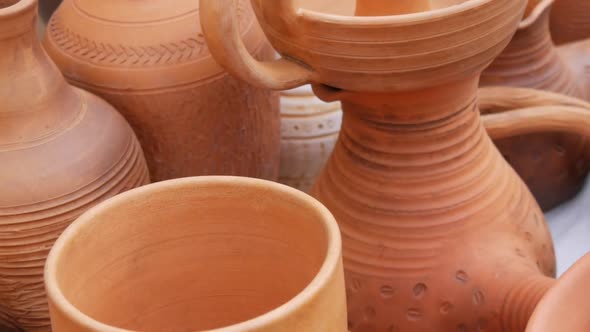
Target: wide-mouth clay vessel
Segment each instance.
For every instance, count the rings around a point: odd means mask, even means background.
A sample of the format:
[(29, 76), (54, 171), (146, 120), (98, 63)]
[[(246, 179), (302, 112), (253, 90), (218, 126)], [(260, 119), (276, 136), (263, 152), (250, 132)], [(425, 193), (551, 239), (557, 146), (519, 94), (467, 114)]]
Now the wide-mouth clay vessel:
[(590, 2), (583, 0), (556, 0), (552, 8), (550, 22), (551, 34), (556, 44), (560, 45), (583, 40), (590, 38)]
[[(64, 0), (49, 22), (44, 40), (44, 46), (70, 83), (95, 93), (114, 105), (129, 122), (137, 134), (146, 156), (153, 181), (199, 175), (236, 175), (278, 180), (280, 148), (280, 129), (279, 96), (267, 89), (257, 88), (233, 78), (211, 57), (199, 26), (199, 6), (197, 0), (149, 0), (139, 3), (134, 0)], [(257, 59), (272, 59), (275, 55), (257, 24), (249, 3), (245, 0), (239, 0), (240, 37)]]
[[(510, 86), (540, 89), (583, 99), (589, 97), (582, 82), (570, 68), (552, 41), (549, 29), (549, 12), (555, 0), (528, 0), (528, 7), (516, 33), (507, 47), (482, 74), (480, 86)], [(494, 141), (500, 151), (525, 182), (542, 208), (548, 210), (572, 198), (582, 187), (590, 165), (590, 154), (587, 147), (588, 141), (586, 137), (573, 134), (547, 132)]]
[[(201, 23), (212, 54), (229, 72), (253, 84), (278, 89), (288, 89), (312, 82), (315, 94), (326, 101), (341, 100), (343, 109), (343, 124), (334, 151), (311, 192), (335, 215), (343, 237), (343, 253), (347, 293), (349, 330), (353, 332), (430, 331), (523, 331), (538, 300), (553, 281), (555, 262), (552, 242), (541, 211), (525, 185), (498, 152), (484, 129), (477, 104), (479, 76), (508, 43), (517, 28), (526, 6), (526, 0), (411, 1), (357, 1), (346, 15), (313, 11), (298, 7), (297, 1), (252, 0), (253, 6), (263, 30), (282, 58), (272, 62), (256, 62), (237, 38), (235, 11), (231, 0), (201, 0)], [(487, 124), (505, 135), (545, 130), (555, 113), (524, 111), (493, 114)], [(568, 113), (578, 120), (566, 119), (567, 124), (588, 120), (585, 111), (576, 108)], [(508, 126), (493, 119), (510, 119)], [(503, 88), (505, 94), (510, 95), (511, 88)]]
[(342, 113), (340, 103), (336, 102), (326, 103), (317, 98), (313, 93), (310, 86), (306, 85), (298, 88), (282, 92), (281, 97), (281, 154), (279, 182), (304, 191), (308, 192), (323, 168), (335, 145), (342, 122)]
[(43, 267), (49, 250), (61, 232), (75, 219), (90, 207), (123, 191), (148, 183), (149, 175), (144, 157), (136, 137), (121, 115), (106, 102), (87, 92), (68, 85), (55, 65), (45, 53), (37, 37), (37, 0), (0, 0), (0, 331), (50, 331), (49, 315), (43, 284)]
[(45, 270), (45, 280), (50, 306), (53, 332), (195, 331), (236, 332), (344, 332), (346, 328), (346, 303), (341, 253), (341, 240), (337, 224), (330, 212), (315, 199), (295, 189), (268, 181), (235, 177), (196, 177), (167, 181), (143, 187), (118, 196), (88, 211), (67, 228), (51, 250)]

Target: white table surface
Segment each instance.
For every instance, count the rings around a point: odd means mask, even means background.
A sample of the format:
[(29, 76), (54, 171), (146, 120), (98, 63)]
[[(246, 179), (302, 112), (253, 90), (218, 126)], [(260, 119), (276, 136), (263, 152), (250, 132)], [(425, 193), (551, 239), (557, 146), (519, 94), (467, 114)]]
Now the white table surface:
[(588, 252), (590, 252), (590, 176), (589, 176), (584, 189), (573, 199), (546, 213), (545, 215), (550, 227), (554, 242), (557, 259), (557, 272), (558, 276), (567, 270), (576, 261)]

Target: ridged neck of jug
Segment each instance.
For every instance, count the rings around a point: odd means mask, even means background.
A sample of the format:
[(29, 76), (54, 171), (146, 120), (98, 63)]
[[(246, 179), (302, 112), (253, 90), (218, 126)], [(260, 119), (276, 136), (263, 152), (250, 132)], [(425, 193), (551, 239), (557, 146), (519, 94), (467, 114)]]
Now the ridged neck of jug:
[(549, 14), (553, 0), (543, 0), (530, 10), (520, 24), (519, 28), (508, 46), (504, 50), (484, 72), (481, 79), (482, 85), (508, 85), (541, 89), (583, 98), (584, 93), (567, 65), (561, 58), (551, 38), (549, 27)]

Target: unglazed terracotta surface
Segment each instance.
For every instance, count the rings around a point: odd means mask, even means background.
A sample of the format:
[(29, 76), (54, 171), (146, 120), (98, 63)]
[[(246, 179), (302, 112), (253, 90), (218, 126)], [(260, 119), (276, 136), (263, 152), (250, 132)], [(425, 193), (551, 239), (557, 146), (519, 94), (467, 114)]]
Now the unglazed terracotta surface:
[[(549, 209), (566, 200), (576, 195), (583, 184), (589, 167), (587, 139), (587, 134), (577, 134), (573, 128), (569, 130), (543, 132), (507, 138), (491, 137), (504, 156), (529, 187), (542, 207)], [(510, 111), (516, 108), (539, 106), (555, 107), (564, 106), (572, 106), (584, 109), (590, 114), (590, 104), (582, 100), (559, 94), (547, 92), (541, 93), (526, 89), (512, 89), (509, 95), (503, 89), (490, 87), (481, 89), (479, 95), (480, 110), (484, 114), (490, 114)], [(584, 144), (579, 143), (572, 145), (572, 139), (578, 137)]]
[(557, 331), (580, 332), (585, 332), (590, 330), (590, 316), (584, 313), (587, 307), (588, 309), (589, 302), (586, 290), (590, 281), (590, 255), (587, 255), (579, 261), (561, 277), (558, 284), (551, 289), (543, 298), (535, 310), (527, 326), (526, 332), (552, 332)]
[[(554, 0), (528, 0), (529, 7), (514, 37), (508, 46), (481, 75), (481, 86), (502, 85), (540, 89), (580, 98), (590, 97), (586, 94), (584, 86), (561, 56), (552, 41), (549, 31), (549, 13)], [(588, 140), (582, 136), (563, 133), (541, 133), (494, 141), (499, 150), (523, 179), (543, 209), (548, 210), (573, 197), (581, 188), (590, 165), (590, 157), (587, 146)]]
[(130, 127), (118, 113), (103, 100), (67, 84), (56, 67), (42, 49), (35, 30), (37, 4), (35, 0), (0, 1), (0, 264), (0, 331), (51, 331), (42, 275), (46, 256), (55, 240), (67, 225), (87, 209), (101, 201), (129, 189), (147, 183), (149, 179), (146, 163), (137, 140)]
[[(134, 0), (65, 0), (49, 23), (44, 46), (70, 82), (102, 96), (119, 110), (134, 128), (144, 149), (153, 181), (196, 175), (240, 175), (276, 180), (278, 176), (280, 152), (280, 122), (278, 94), (243, 83), (229, 76), (211, 57), (199, 27), (199, 6), (196, 0), (148, 0), (139, 5)], [(249, 50), (259, 58), (272, 58), (274, 53), (265, 40), (246, 0), (240, 0), (240, 34)]]
[(283, 92), (281, 96), (281, 158), (279, 182), (306, 192), (311, 188), (315, 180), (322, 170), (335, 145), (342, 122), (342, 113), (340, 103), (336, 102), (326, 103), (318, 99), (313, 93), (310, 86), (305, 86)]
[[(315, 94), (325, 101), (341, 100), (344, 114), (341, 132), (333, 153), (311, 192), (335, 215), (342, 231), (349, 328), (352, 332), (475, 331), (523, 331), (538, 300), (554, 282), (555, 264), (552, 241), (540, 209), (523, 183), (494, 147), (483, 126), (477, 103), (479, 75), (506, 46), (517, 28), (526, 6), (525, 0), (474, 0), (447, 2), (423, 1), (421, 5), (431, 6), (432, 10), (397, 16), (358, 17), (331, 15), (295, 8), (290, 1), (253, 0), (254, 7), (261, 24), (271, 42), (283, 58), (273, 63), (255, 62), (235, 36), (238, 30), (232, 17), (231, 0), (201, 0), (201, 23), (212, 52), (219, 62), (238, 77), (260, 86), (285, 89), (312, 82)], [(526, 112), (527, 120), (502, 112), (492, 116), (509, 119), (515, 131), (488, 120), (491, 128), (503, 129), (505, 134), (522, 134), (545, 129), (525, 126), (529, 119), (534, 122), (535, 113)], [(575, 108), (579, 118), (587, 119), (586, 112)], [(518, 130), (517, 124), (531, 131)], [(388, 6), (382, 12), (392, 13)]]
[(555, 0), (551, 13), (550, 28), (551, 26), (551, 34), (555, 43), (559, 45), (582, 40), (590, 38), (590, 2), (585, 0)]
[(98, 206), (82, 216), (65, 231), (50, 253), (45, 273), (45, 278), (51, 309), (53, 332), (177, 331), (260, 332), (340, 332), (346, 331), (346, 303), (342, 265), (340, 236), (336, 222), (328, 210), (314, 199), (295, 189), (268, 181), (233, 177), (196, 177), (169, 181), (147, 186), (116, 197)]

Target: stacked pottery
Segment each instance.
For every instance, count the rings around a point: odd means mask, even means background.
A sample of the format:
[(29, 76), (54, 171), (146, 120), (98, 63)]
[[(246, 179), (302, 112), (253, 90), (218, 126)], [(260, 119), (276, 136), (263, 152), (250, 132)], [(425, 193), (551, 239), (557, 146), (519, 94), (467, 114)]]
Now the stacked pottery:
[(279, 182), (307, 192), (312, 186), (315, 180), (321, 171), (332, 151), (340, 130), (342, 114), (339, 102), (324, 103), (313, 94), (309, 85), (283, 92), (281, 96), (281, 154)]
[(572, 42), (579, 41), (590, 38), (590, 2), (585, 0), (555, 0), (551, 12), (550, 25), (552, 37), (556, 44), (560, 45)]
[(344, 332), (346, 328), (346, 303), (341, 253), (341, 241), (336, 222), (328, 210), (312, 198), (295, 189), (268, 181), (231, 177), (201, 177), (167, 181), (144, 187), (116, 197), (87, 212), (66, 230), (54, 246), (48, 259), (45, 277), (51, 311), (53, 332), (132, 331), (291, 332)]
[(70, 223), (88, 208), (114, 195), (149, 182), (147, 167), (137, 139), (124, 119), (105, 101), (67, 84), (57, 68), (42, 49), (35, 32), (37, 2), (33, 0), (0, 0), (0, 262), (0, 331), (51, 331), (42, 277), (45, 259), (55, 240)]
[[(559, 53), (552, 41), (549, 29), (549, 13), (554, 0), (529, 0), (527, 10), (514, 37), (508, 46), (482, 74), (480, 85), (485, 86), (502, 85), (540, 89), (580, 98), (590, 97), (579, 80)], [(547, 210), (573, 197), (581, 188), (590, 166), (590, 156), (587, 151), (587, 141), (583, 136), (561, 133), (540, 133), (493, 141), (511, 165), (523, 179), (543, 209)]]
[[(246, 52), (239, 38), (232, 0), (201, 0), (201, 24), (213, 55), (230, 73), (259, 86), (285, 90), (312, 82), (315, 94), (326, 102), (341, 100), (343, 109), (342, 129), (332, 155), (311, 192), (334, 214), (342, 232), (349, 329), (353, 332), (427, 331), (523, 331), (532, 312), (542, 296), (554, 284), (555, 260), (552, 242), (541, 211), (524, 184), (493, 145), (483, 126), (477, 103), (479, 76), (509, 42), (526, 8), (526, 0), (474, 0), (443, 2), (358, 0), (355, 17), (298, 8), (293, 1), (254, 1), (253, 5), (261, 25), (271, 43), (283, 57), (275, 62), (257, 62)], [(485, 126), (498, 138), (569, 127), (587, 135), (590, 118), (586, 109), (570, 107), (530, 109), (488, 115)], [(505, 95), (511, 95), (511, 88), (502, 88)]]
[[(144, 149), (152, 177), (156, 181), (187, 176), (215, 174), (248, 176), (276, 180), (278, 176), (280, 141), (280, 122), (278, 95), (266, 89), (255, 88), (232, 78), (212, 59), (199, 28), (199, 2), (192, 0), (151, 0), (138, 3), (132, 0), (64, 0), (49, 22), (44, 43), (45, 48), (71, 83), (89, 90), (106, 99), (120, 111), (133, 127)], [(257, 59), (272, 58), (274, 54), (259, 28), (247, 0), (239, 0), (240, 37)]]

